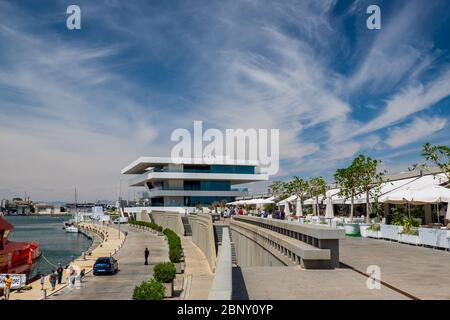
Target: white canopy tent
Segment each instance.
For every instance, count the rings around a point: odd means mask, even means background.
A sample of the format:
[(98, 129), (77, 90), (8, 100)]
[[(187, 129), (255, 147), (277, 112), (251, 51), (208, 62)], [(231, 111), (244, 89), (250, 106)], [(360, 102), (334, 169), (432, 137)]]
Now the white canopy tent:
[(385, 202), (392, 203), (403, 203), (420, 204), (433, 203), (446, 202), (450, 202), (450, 189), (440, 186), (435, 186), (422, 189), (402, 189), (392, 193), (386, 196)]
[[(436, 175), (429, 175), (418, 177), (404, 179), (385, 182), (380, 187), (380, 195), (379, 202), (387, 202), (394, 203), (394, 198), (397, 198), (402, 195), (404, 190), (411, 189), (420, 189), (431, 188), (435, 186), (438, 186), (448, 180), (445, 174), (438, 174)], [(327, 190), (326, 197), (331, 197), (331, 199), (333, 204), (350, 204), (352, 199), (346, 199), (339, 195), (340, 189), (338, 188)], [(365, 194), (362, 194), (355, 197), (354, 202), (356, 204), (366, 204)], [(312, 205), (316, 204), (316, 198), (311, 198), (304, 201), (304, 204), (308, 205)], [(371, 203), (376, 202), (374, 198), (368, 199)], [(319, 203), (325, 200), (323, 197), (319, 197)], [(401, 201), (396, 203), (402, 203)]]
[(289, 197), (278, 202), (277, 205), (286, 205), (286, 203), (288, 203), (292, 202), (297, 199), (297, 196), (295, 195), (291, 195), (293, 196), (289, 196)]
[(247, 200), (246, 199), (245, 204), (253, 204), (257, 205), (264, 204), (272, 204), (275, 202), (273, 201), (268, 199), (258, 198), (256, 199)]

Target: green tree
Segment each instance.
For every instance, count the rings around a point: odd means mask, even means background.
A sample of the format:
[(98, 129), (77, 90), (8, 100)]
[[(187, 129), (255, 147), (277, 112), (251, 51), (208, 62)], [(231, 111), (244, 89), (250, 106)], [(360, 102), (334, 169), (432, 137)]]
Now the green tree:
[(300, 201), (301, 204), (303, 204), (303, 201), (307, 194), (309, 194), (309, 186), (308, 181), (305, 180), (296, 176), (295, 175), (291, 181), (287, 183), (287, 190), (289, 194), (295, 194)]
[(340, 189), (339, 195), (344, 197), (346, 200), (349, 199), (351, 200), (350, 213), (350, 220), (352, 223), (354, 212), (354, 198), (358, 195), (359, 191), (358, 186), (359, 186), (358, 181), (358, 177), (357, 172), (353, 164), (348, 167), (337, 169), (335, 175), (334, 173), (334, 178)]
[(450, 181), (450, 147), (443, 145), (432, 145), (429, 143), (424, 143), (422, 150), (422, 155), (425, 159), (425, 160), (430, 162), (439, 167), (446, 175)]
[(309, 193), (316, 201), (315, 210), (315, 214), (319, 215), (319, 196), (323, 195), (325, 198), (326, 190), (326, 182), (322, 176), (318, 176), (320, 177), (313, 177), (308, 180), (308, 187)]
[(352, 164), (356, 173), (358, 180), (358, 189), (360, 194), (365, 194), (366, 200), (366, 223), (370, 223), (370, 215), (371, 211), (370, 198), (371, 195), (375, 196), (379, 193), (379, 189), (382, 183), (385, 172), (378, 170), (380, 165), (383, 164), (381, 160), (374, 159), (370, 157), (366, 157), (363, 155), (358, 155), (354, 160)]
[(270, 193), (278, 200), (282, 200), (285, 196), (286, 198), (287, 190), (287, 184), (286, 182), (274, 180), (270, 186), (269, 187), (269, 193)]
[(277, 198), (279, 198), (285, 196), (287, 191), (287, 186), (286, 182), (274, 180), (269, 187), (269, 192), (274, 196)]

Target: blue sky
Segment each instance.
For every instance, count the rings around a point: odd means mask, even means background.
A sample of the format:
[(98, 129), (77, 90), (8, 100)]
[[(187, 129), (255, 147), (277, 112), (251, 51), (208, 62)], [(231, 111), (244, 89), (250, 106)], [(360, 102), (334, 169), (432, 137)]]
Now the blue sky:
[[(4, 1), (0, 4), (0, 198), (27, 192), (36, 200), (71, 200), (75, 185), (82, 200), (116, 198), (120, 169), (141, 155), (170, 155), (170, 133), (177, 128), (192, 128), (193, 120), (202, 120), (206, 126), (217, 128), (280, 128), (281, 169), (278, 180), (295, 174), (307, 177), (320, 174), (330, 179), (335, 169), (347, 165), (359, 152), (383, 160), (386, 170), (393, 173), (406, 170), (409, 165), (421, 161), (420, 150), (424, 142), (450, 144), (449, 126), (450, 108), (450, 2), (417, 0), (376, 1), (75, 1)], [(81, 7), (82, 30), (70, 31), (66, 28), (66, 7), (74, 3)], [(366, 8), (373, 3), (381, 7), (382, 30), (366, 29)], [(250, 186), (255, 191), (266, 190), (266, 183)]]

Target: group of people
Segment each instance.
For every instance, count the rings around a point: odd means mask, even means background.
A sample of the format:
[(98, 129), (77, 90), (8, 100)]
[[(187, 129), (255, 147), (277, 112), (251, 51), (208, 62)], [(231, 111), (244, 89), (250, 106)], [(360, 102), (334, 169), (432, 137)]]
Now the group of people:
[[(233, 217), (231, 216), (240, 215), (245, 215), (246, 213), (244, 209), (241, 207), (237, 207), (239, 208), (232, 208), (230, 209), (226, 208), (223, 214), (224, 218)], [(256, 216), (264, 218), (269, 218), (267, 217), (271, 214), (268, 210), (262, 209), (257, 209)], [(276, 209), (273, 215), (274, 220), (275, 219), (279, 219), (284, 220), (285, 218), (285, 212), (278, 209)]]
[[(56, 284), (62, 284), (62, 280), (64, 269), (59, 262), (57, 270), (52, 270), (49, 276), (49, 280), (51, 287), (51, 289), (53, 292), (56, 288)], [(11, 275), (7, 274), (4, 280), (4, 296), (5, 300), (9, 300), (10, 295), (11, 291), (12, 281)], [(70, 267), (69, 276), (69, 283), (74, 284), (76, 275), (77, 275), (76, 270)], [(40, 280), (41, 285), (41, 289), (44, 290), (45, 275), (39, 271), (37, 276)]]
[(231, 209), (226, 208), (223, 214), (223, 217), (226, 218), (231, 217), (237, 215), (244, 215), (245, 213), (244, 209), (241, 207), (240, 207), (236, 209), (234, 208), (229, 208)]

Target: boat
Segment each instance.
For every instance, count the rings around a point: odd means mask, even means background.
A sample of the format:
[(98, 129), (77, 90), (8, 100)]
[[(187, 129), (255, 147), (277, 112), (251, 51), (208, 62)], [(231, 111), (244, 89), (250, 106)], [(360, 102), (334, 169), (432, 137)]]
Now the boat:
[(71, 219), (67, 222), (64, 222), (63, 230), (64, 228), (66, 232), (71, 233), (78, 233), (79, 231), (77, 227), (77, 223), (78, 223), (77, 219), (78, 215), (77, 202), (77, 192), (75, 187), (75, 215), (73, 218), (75, 219)]
[(72, 225), (73, 226), (69, 226), (65, 228), (65, 231), (69, 233), (77, 233), (79, 232), (77, 227), (76, 227)]
[(8, 237), (14, 227), (2, 217), (0, 217), (0, 273), (7, 274), (26, 274), (27, 276), (32, 273), (33, 270), (42, 255), (39, 244), (35, 242), (13, 242), (8, 240)]

